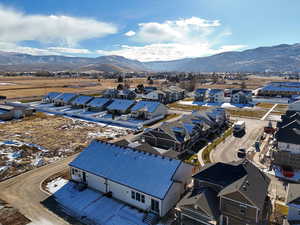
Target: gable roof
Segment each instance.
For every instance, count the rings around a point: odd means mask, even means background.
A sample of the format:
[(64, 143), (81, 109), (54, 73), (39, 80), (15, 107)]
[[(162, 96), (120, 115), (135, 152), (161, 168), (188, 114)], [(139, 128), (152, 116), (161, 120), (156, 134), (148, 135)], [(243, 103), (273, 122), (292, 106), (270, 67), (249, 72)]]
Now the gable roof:
[(92, 100), (94, 97), (90, 96), (80, 95), (78, 96), (70, 103), (80, 105), (82, 104), (85, 104)]
[(60, 92), (50, 92), (44, 97), (46, 98), (53, 99), (57, 97), (63, 93)]
[(77, 96), (77, 94), (71, 93), (62, 93), (62, 94), (56, 97), (55, 100), (60, 100), (64, 102), (68, 102), (70, 101)]
[(209, 91), (209, 95), (212, 95), (220, 92), (224, 92), (224, 90), (222, 89), (210, 89)]
[(112, 110), (125, 110), (125, 111), (129, 109), (135, 102), (134, 100), (130, 100), (118, 99), (113, 99), (113, 101), (107, 108), (107, 109)]
[(298, 120), (294, 120), (282, 126), (283, 125), (281, 125), (279, 130), (276, 132), (275, 137), (278, 142), (283, 142), (293, 144), (300, 144), (300, 121)]
[(161, 105), (163, 105), (159, 102), (153, 101), (140, 101), (135, 105), (133, 106), (131, 110), (134, 111), (138, 111), (142, 109), (151, 113), (156, 111), (155, 110)]
[(87, 104), (89, 107), (101, 107), (108, 103), (110, 100), (107, 98), (102, 98), (99, 97), (95, 98), (90, 102)]
[(212, 217), (214, 220), (218, 220), (219, 216), (220, 216), (219, 205), (219, 200), (217, 197), (217, 192), (216, 192), (210, 188), (206, 188), (208, 189), (200, 190), (195, 190), (191, 192), (188, 192), (180, 201), (177, 205), (177, 206), (181, 207), (192, 206), (194, 209), (195, 205), (198, 211), (199, 209), (208, 216)]
[(83, 150), (75, 160), (68, 165), (91, 173), (98, 176), (103, 177), (123, 185), (158, 198), (162, 200), (173, 183), (172, 178), (181, 164), (181, 161), (162, 157), (135, 150), (131, 148), (125, 148), (109, 143), (98, 141), (93, 141), (87, 148)]
[(300, 184), (289, 183), (287, 196), (286, 200), (286, 204), (295, 204), (300, 205)]
[(218, 195), (219, 196), (224, 196), (235, 192), (239, 192), (255, 206), (261, 209), (263, 208), (270, 180), (256, 167), (252, 163), (247, 160), (242, 160), (242, 161), (230, 163), (230, 164), (221, 163), (217, 163), (211, 164), (201, 169), (199, 173), (193, 176), (194, 178), (205, 181), (215, 184), (220, 185), (222, 188)]
[(206, 88), (198, 88), (200, 89), (196, 89), (195, 92), (196, 93), (197, 93), (201, 94), (206, 92), (209, 90)]

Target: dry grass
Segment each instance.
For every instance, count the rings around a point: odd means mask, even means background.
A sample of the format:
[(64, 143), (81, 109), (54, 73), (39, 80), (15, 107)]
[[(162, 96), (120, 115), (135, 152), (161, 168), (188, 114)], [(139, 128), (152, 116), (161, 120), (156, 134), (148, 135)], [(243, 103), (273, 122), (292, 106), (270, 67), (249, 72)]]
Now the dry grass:
[(272, 103), (260, 102), (262, 103), (259, 103), (255, 106), (266, 109), (270, 109), (275, 105)]
[[(46, 94), (49, 92), (64, 92), (87, 93), (99, 93), (105, 89), (110, 88), (115, 88), (119, 83), (116, 82), (116, 79), (102, 79), (99, 81), (96, 79), (74, 78), (50, 78), (28, 77), (0, 77), (0, 83), (8, 83), (12, 85), (0, 85), (0, 95), (8, 96), (6, 98), (17, 98), (35, 96), (41, 96)], [(133, 79), (128, 79), (131, 87), (135, 87), (139, 84), (147, 84), (146, 78), (131, 78)], [(158, 86), (161, 81), (156, 81)]]
[(190, 105), (186, 105), (177, 103), (179, 102), (175, 102), (167, 105), (169, 106), (167, 107), (171, 108), (183, 110), (193, 111), (194, 110), (204, 110), (210, 108), (206, 106)]
[(264, 110), (254, 110), (238, 109), (226, 109), (226, 111), (231, 115), (229, 116), (238, 117), (244, 117), (257, 118), (261, 118), (268, 112)]

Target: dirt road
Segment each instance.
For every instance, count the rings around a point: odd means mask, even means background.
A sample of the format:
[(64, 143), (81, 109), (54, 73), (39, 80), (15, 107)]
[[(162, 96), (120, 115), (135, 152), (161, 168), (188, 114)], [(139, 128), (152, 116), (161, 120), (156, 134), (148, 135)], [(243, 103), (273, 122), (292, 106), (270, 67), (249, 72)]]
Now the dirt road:
[(26, 173), (10, 179), (6, 181), (0, 183), (0, 198), (10, 203), (11, 205), (20, 210), (20, 212), (32, 221), (34, 225), (63, 225), (70, 224), (65, 221), (56, 215), (52, 213), (42, 206), (40, 202), (44, 200), (49, 196), (40, 190), (40, 183), (46, 178), (52, 174), (59, 172), (66, 168), (69, 162), (70, 162), (74, 159), (75, 155), (65, 159), (43, 167), (30, 171)]

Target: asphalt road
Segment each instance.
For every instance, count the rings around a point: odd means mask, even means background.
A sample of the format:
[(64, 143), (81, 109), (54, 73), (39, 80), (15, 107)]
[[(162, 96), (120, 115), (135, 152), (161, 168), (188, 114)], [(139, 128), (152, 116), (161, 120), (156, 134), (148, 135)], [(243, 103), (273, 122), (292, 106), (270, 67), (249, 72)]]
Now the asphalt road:
[(49, 196), (40, 190), (40, 183), (45, 179), (51, 175), (61, 171), (67, 168), (69, 162), (70, 162), (74, 159), (76, 155), (70, 157), (65, 159), (33, 170), (0, 183), (0, 198), (10, 203), (11, 205), (20, 210), (20, 212), (32, 221), (34, 225), (64, 225), (69, 224), (61, 218), (47, 210), (40, 202), (44, 200), (49, 197)]
[(240, 159), (237, 156), (237, 150), (241, 148), (248, 149), (254, 144), (258, 136), (261, 132), (264, 126), (268, 124), (268, 122), (255, 119), (251, 119), (242, 118), (238, 119), (241, 120), (245, 121), (246, 127), (246, 134), (242, 137), (240, 138), (232, 136), (229, 137), (214, 150), (212, 151), (211, 156), (211, 161), (214, 162), (222, 162), (226, 163), (238, 160)]

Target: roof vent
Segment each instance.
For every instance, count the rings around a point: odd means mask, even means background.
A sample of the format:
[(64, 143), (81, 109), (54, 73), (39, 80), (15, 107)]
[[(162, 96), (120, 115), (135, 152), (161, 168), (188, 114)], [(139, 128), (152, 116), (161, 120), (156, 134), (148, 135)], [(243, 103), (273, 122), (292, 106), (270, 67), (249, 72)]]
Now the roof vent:
[(243, 191), (247, 191), (247, 189), (246, 185), (243, 185), (242, 188)]

